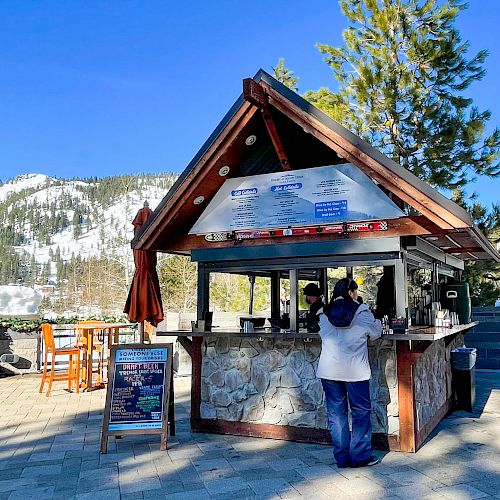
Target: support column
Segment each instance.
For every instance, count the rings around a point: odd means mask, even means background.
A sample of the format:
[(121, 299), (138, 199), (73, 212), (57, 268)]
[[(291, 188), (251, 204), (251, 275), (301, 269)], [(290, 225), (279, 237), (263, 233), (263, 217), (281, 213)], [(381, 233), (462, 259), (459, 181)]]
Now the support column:
[(408, 301), (407, 265), (406, 252), (401, 252), (401, 259), (395, 262), (395, 274), (394, 287), (397, 292), (395, 296), (396, 316), (406, 318), (407, 313)]
[(271, 274), (271, 318), (276, 319), (280, 318), (281, 313), (280, 296), (280, 275), (279, 271), (272, 271)]
[(203, 264), (198, 263), (198, 277), (197, 300), (197, 320), (204, 320), (204, 312), (209, 310), (209, 271), (205, 268)]
[(432, 287), (431, 291), (432, 295), (432, 301), (434, 302), (438, 302), (440, 301), (439, 292), (439, 263), (437, 262), (433, 262), (432, 267)]
[(290, 287), (290, 331), (298, 331), (298, 269), (292, 269), (289, 271)]
[(254, 275), (252, 275), (247, 278), (249, 278), (250, 288), (249, 307), (249, 315), (253, 315), (254, 295), (255, 282), (256, 278)]
[(329, 299), (328, 292), (328, 285), (327, 268), (322, 268), (324, 269), (320, 269), (320, 288), (322, 289), (325, 299), (325, 303), (328, 303)]

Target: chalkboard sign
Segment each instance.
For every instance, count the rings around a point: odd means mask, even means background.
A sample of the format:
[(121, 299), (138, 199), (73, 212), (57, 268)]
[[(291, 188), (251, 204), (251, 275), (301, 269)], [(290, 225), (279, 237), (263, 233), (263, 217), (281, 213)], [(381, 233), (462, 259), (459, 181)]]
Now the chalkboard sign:
[(172, 344), (149, 345), (141, 344), (129, 344), (111, 346), (109, 376), (101, 441), (101, 453), (107, 453), (108, 435), (145, 434), (161, 434), (161, 450), (165, 450), (167, 443), (167, 425), (170, 421), (171, 436), (175, 434), (173, 407)]

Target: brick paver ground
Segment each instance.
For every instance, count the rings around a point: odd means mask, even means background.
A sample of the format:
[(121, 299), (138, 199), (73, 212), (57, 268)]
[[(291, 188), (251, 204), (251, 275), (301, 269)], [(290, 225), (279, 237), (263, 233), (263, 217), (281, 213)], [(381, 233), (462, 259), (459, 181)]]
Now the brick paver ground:
[(500, 498), (500, 372), (477, 372), (478, 395), (475, 413), (456, 412), (442, 422), (422, 449), (417, 454), (380, 453), (381, 464), (370, 468), (338, 470), (333, 462), (330, 447), (261, 439), (191, 433), (189, 429), (189, 379), (176, 379), (176, 409), (177, 435), (169, 441), (169, 451), (159, 452), (159, 436), (126, 437), (120, 440), (110, 439), (109, 454), (99, 454), (100, 429), (105, 392), (101, 390), (77, 395), (64, 392), (64, 383), (57, 383), (50, 399), (38, 395), (39, 376), (18, 376), (0, 379), (0, 499), (124, 499), (242, 499), (246, 498), (375, 499), (425, 499), (444, 498), (453, 499)]

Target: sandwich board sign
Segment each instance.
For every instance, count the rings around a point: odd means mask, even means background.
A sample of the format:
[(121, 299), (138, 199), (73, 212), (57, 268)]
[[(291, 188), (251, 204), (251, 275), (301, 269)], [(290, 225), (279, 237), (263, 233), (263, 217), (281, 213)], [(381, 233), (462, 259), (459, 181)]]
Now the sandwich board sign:
[(161, 434), (160, 450), (167, 450), (167, 426), (170, 422), (170, 433), (175, 436), (172, 365), (172, 344), (149, 345), (143, 344), (129, 344), (125, 345), (115, 345), (111, 347), (108, 383), (101, 440), (101, 453), (106, 454), (109, 435), (120, 436), (131, 434)]

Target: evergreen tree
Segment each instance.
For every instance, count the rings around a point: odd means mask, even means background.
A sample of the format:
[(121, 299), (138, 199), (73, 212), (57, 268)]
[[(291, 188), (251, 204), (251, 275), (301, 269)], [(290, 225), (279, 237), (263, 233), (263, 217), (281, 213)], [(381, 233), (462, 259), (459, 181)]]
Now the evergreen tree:
[(276, 67), (273, 67), (274, 77), (276, 79), (292, 90), (297, 92), (298, 88), (297, 85), (299, 78), (294, 76), (294, 72), (288, 69), (284, 65), (284, 58), (280, 58)]
[(443, 3), (432, 0), (340, 0), (340, 7), (351, 24), (343, 33), (345, 46), (338, 48), (323, 44), (317, 45), (341, 86), (337, 95), (326, 89), (306, 93), (305, 97), (335, 118), (343, 117), (344, 126), (358, 133), (401, 165), (432, 185), (449, 189), (464, 185), (470, 180), (469, 172), (495, 177), (500, 174), (500, 167), (497, 162), (500, 143), (500, 132), (497, 128), (490, 136), (485, 133), (486, 124), (490, 118), (490, 111), (479, 111), (464, 93), (474, 81), (482, 79), (485, 73), (483, 66), (487, 53), (484, 49), (469, 59), (467, 55), (469, 44), (461, 40), (460, 35), (454, 24), (458, 14), (467, 6), (459, 0), (449, 0)]
[[(494, 262), (490, 261), (479, 261), (471, 260), (465, 262), (465, 267), (464, 276), (470, 287), (472, 306), (489, 306), (494, 305), (496, 299), (500, 297), (500, 266)], [(494, 204), (491, 211), (489, 211), (477, 201), (477, 195), (474, 194), (470, 201), (468, 201), (463, 189), (455, 189), (452, 199), (468, 211), (477, 227), (488, 237), (493, 246), (499, 248), (500, 242), (500, 204)]]

